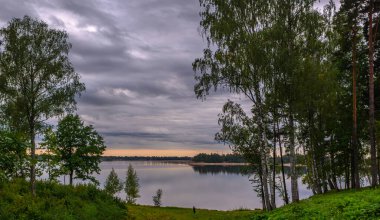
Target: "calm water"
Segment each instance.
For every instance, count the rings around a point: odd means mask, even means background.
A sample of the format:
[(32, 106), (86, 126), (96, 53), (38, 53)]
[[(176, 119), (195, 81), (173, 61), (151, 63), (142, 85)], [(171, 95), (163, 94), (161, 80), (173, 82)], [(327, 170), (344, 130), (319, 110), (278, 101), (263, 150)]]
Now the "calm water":
[[(262, 207), (261, 203), (249, 180), (249, 176), (241, 173), (244, 168), (238, 167), (225, 167), (217, 166), (193, 167), (187, 164), (177, 164), (160, 162), (126, 161), (114, 161), (100, 163), (101, 173), (95, 176), (103, 187), (106, 178), (113, 167), (121, 179), (125, 180), (128, 164), (131, 163), (135, 169), (139, 178), (141, 196), (137, 201), (138, 204), (152, 205), (152, 197), (160, 187), (163, 191), (162, 202), (163, 206), (192, 207), (220, 210), (229, 210), (241, 208), (246, 208), (253, 209)], [(299, 179), (300, 198), (307, 198), (312, 194)], [(125, 199), (125, 192), (120, 192), (118, 197)], [(282, 204), (282, 200), (277, 198), (277, 205)], [(290, 189), (290, 178), (286, 184)]]

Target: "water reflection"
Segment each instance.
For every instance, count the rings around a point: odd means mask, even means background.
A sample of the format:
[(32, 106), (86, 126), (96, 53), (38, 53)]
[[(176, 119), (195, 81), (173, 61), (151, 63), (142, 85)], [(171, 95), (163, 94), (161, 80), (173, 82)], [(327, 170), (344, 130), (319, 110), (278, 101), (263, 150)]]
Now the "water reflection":
[(227, 174), (232, 174), (247, 175), (252, 172), (251, 171), (249, 168), (249, 166), (239, 165), (231, 166), (211, 165), (205, 165), (207, 166), (199, 165), (191, 165), (192, 168), (194, 172), (198, 173), (201, 175), (207, 175), (212, 174), (210, 175)]
[[(247, 165), (235, 165), (231, 166), (227, 165), (203, 165), (191, 164), (190, 166), (192, 167), (193, 171), (200, 174), (201, 175), (206, 175), (231, 174), (246, 175), (250, 175), (254, 174), (253, 168)], [(296, 170), (299, 176), (303, 176), (307, 172), (306, 167), (301, 166), (297, 166)], [(289, 176), (290, 172), (290, 167), (288, 166), (284, 166), (284, 172), (286, 176)], [(276, 167), (276, 174), (280, 174), (281, 173), (281, 169), (278, 165), (278, 167)]]
[[(248, 166), (191, 166), (186, 163), (173, 163), (138, 161), (107, 161), (100, 164), (101, 171), (99, 175), (93, 175), (100, 183), (100, 187), (104, 187), (104, 183), (108, 175), (113, 168), (121, 180), (125, 181), (128, 165), (132, 164), (136, 171), (140, 181), (140, 193), (141, 197), (137, 200), (137, 204), (153, 205), (152, 197), (160, 187), (163, 191), (162, 200), (163, 206), (192, 207), (220, 210), (229, 210), (243, 208), (253, 209), (262, 207), (260, 198), (258, 198), (253, 186), (249, 180), (252, 176)], [(312, 194), (300, 180), (298, 181), (301, 198), (307, 198)], [(121, 199), (125, 199), (126, 194), (122, 190), (118, 195)], [(282, 202), (279, 195), (277, 197), (277, 204), (281, 206)], [(286, 181), (290, 190), (290, 177)], [(60, 182), (64, 183), (64, 178), (61, 176)], [(74, 180), (74, 183), (80, 183), (80, 180)]]

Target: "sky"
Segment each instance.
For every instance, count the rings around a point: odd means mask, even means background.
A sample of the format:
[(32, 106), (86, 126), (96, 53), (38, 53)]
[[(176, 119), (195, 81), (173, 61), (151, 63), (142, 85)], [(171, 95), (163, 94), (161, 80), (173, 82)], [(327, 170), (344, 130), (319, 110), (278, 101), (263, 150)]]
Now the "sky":
[[(78, 105), (77, 113), (88, 124), (92, 124), (104, 138), (107, 148), (105, 155), (190, 156), (200, 152), (229, 153), (229, 147), (214, 141), (214, 135), (220, 129), (217, 121), (223, 105), (228, 99), (245, 104), (249, 103), (242, 96), (229, 94), (224, 91), (213, 93), (204, 101), (196, 99), (193, 89), (195, 83), (192, 62), (202, 56), (202, 52), (206, 45), (199, 32), (199, 0), (0, 0), (0, 26), (4, 27), (10, 19), (27, 15), (45, 21), (50, 27), (67, 31), (72, 45), (70, 59), (75, 69), (81, 76), (81, 81), (86, 84), (86, 91), (77, 99)], [(326, 0), (317, 5), (323, 5)]]

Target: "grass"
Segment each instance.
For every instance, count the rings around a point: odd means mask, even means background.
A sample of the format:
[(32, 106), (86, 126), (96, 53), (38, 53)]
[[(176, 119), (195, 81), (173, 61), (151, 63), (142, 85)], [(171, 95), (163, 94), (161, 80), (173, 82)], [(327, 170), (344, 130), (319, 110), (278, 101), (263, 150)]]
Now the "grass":
[(24, 180), (17, 180), (0, 184), (0, 219), (9, 220), (15, 219), (40, 220), (89, 220), (108, 220), (127, 219), (127, 209), (125, 203), (108, 195), (104, 192), (91, 185), (79, 185), (74, 187), (62, 185), (56, 183), (42, 182), (37, 182), (36, 187), (36, 196), (34, 197), (30, 194), (29, 183)]
[(130, 213), (131, 219), (138, 220), (191, 220), (195, 219), (204, 220), (239, 220), (250, 219), (250, 217), (258, 213), (261, 213), (261, 211), (250, 211), (244, 210), (240, 211), (219, 211), (211, 210), (197, 209), (195, 215), (192, 209), (187, 208), (165, 207), (157, 207), (137, 205), (129, 205), (128, 209)]
[(147, 206), (129, 206), (128, 208), (133, 220), (190, 220), (194, 219), (205, 220), (222, 220), (245, 219), (249, 220), (276, 219), (335, 219), (339, 220), (344, 219), (380, 219), (380, 188), (374, 189), (366, 188), (359, 190), (349, 190), (338, 192), (331, 192), (326, 194), (314, 196), (308, 199), (282, 207), (270, 212), (252, 211), (247, 210), (237, 211), (229, 211), (197, 210), (196, 214), (193, 214), (192, 209), (167, 207), (162, 208)]
[(380, 219), (380, 188), (374, 189), (367, 188), (359, 190), (349, 190), (338, 192), (332, 192), (322, 195), (318, 195), (302, 201), (279, 208), (271, 212), (263, 212), (259, 210), (254, 211), (250, 210), (220, 211), (197, 209), (195, 215), (192, 209), (186, 208), (164, 207), (157, 207), (137, 205), (129, 205), (127, 210), (127, 205), (122, 201), (111, 196), (91, 185), (80, 185), (73, 187), (61, 185), (56, 183), (42, 182), (37, 182), (37, 194), (34, 198), (29, 191), (29, 184), (24, 180), (15, 180), (11, 182), (0, 183), (0, 219), (13, 219), (48, 220), (52, 219), (63, 220), (73, 220), (77, 219), (86, 220), (94, 219), (105, 220), (109, 219), (116, 220), (191, 220), (195, 219), (202, 220), (242, 220), (289, 219)]
[(380, 219), (380, 188), (374, 189), (366, 188), (359, 190), (348, 190), (340, 192), (331, 192), (326, 194), (314, 196), (308, 199), (302, 201), (297, 204), (291, 204), (265, 214), (265, 219), (338, 219)]

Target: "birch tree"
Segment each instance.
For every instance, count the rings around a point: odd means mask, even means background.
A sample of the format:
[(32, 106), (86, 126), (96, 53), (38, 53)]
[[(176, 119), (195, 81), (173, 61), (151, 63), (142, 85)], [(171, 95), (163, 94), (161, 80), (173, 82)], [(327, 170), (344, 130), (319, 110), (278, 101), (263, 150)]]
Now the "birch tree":
[(71, 46), (68, 40), (68, 34), (63, 31), (50, 28), (45, 22), (26, 16), (22, 19), (16, 18), (11, 20), (6, 27), (0, 29), (0, 37), (2, 44), (0, 54), (0, 67), (1, 71), (0, 78), (1, 85), (0, 90), (3, 99), (2, 106), (3, 113), (10, 119), (12, 125), (17, 125), (18, 129), (28, 134), (29, 138), (29, 146), (31, 159), (30, 174), (31, 191), (35, 195), (35, 186), (36, 172), (35, 167), (37, 162), (35, 136), (40, 134), (45, 126), (45, 121), (50, 118), (60, 115), (67, 111), (71, 111), (75, 109), (76, 104), (75, 97), (82, 92), (85, 88), (84, 84), (79, 81), (80, 77), (74, 70), (68, 56)]

